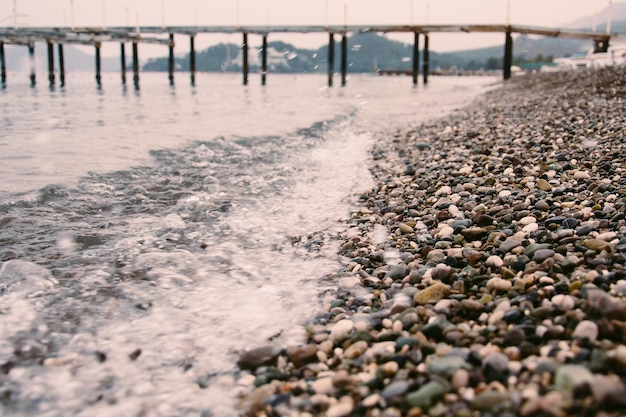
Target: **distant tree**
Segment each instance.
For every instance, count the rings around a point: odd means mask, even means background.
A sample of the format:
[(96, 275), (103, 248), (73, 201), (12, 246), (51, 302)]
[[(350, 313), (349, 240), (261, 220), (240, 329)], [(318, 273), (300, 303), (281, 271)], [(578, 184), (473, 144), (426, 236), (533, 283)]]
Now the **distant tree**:
[(485, 68), (488, 70), (498, 70), (503, 68), (503, 60), (502, 58), (490, 57), (487, 61)]

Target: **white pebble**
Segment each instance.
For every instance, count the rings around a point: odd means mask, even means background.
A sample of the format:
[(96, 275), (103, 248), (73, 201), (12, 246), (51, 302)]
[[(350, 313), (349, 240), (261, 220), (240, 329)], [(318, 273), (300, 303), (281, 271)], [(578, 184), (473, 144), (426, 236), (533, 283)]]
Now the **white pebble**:
[(562, 310), (567, 311), (574, 309), (575, 305), (575, 298), (570, 295), (558, 294), (551, 298), (552, 304), (558, 307)]
[(596, 239), (609, 242), (617, 236), (616, 232), (610, 231), (611, 232), (607, 232), (599, 234), (596, 237)]
[(588, 320), (584, 320), (579, 322), (574, 331), (572, 335), (572, 339), (587, 339), (593, 342), (597, 340), (598, 334), (598, 327), (596, 323), (592, 321)]
[(499, 268), (503, 266), (504, 262), (500, 257), (496, 255), (491, 255), (493, 256), (489, 256), (485, 262), (486, 266), (495, 267), (495, 268)]
[(519, 220), (519, 222), (520, 224), (525, 226), (526, 225), (534, 223), (537, 221), (536, 217), (532, 216), (526, 216)]
[(345, 319), (338, 322), (332, 327), (330, 336), (333, 341), (339, 342), (346, 338), (354, 328), (354, 324), (351, 320)]
[(525, 233), (531, 233), (537, 231), (539, 227), (537, 223), (531, 223), (523, 227), (522, 231)]
[(447, 237), (453, 235), (454, 231), (455, 230), (451, 227), (449, 226), (445, 226), (441, 228), (439, 232), (435, 234), (435, 238)]
[(448, 195), (452, 193), (452, 190), (450, 186), (444, 186), (435, 192), (435, 195)]

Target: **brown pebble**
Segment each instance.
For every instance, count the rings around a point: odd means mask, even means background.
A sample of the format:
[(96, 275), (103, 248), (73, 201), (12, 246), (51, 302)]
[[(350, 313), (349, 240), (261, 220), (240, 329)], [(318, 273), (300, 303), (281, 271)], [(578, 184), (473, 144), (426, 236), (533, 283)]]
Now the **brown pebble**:
[(136, 350), (129, 354), (129, 358), (134, 361), (141, 355), (142, 351), (141, 349), (136, 349)]

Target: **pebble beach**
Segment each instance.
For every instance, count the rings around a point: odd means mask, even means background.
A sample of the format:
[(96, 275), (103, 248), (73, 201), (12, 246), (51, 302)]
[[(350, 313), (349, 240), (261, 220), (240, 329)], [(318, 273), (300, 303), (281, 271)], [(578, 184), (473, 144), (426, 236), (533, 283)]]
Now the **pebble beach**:
[(343, 269), (327, 279), (335, 290), (321, 296), (323, 309), (306, 323), (306, 343), (286, 346), (275, 343), (253, 348), (240, 355), (238, 385), (240, 414), (248, 416), (385, 416), (622, 416), (626, 411), (626, 67), (519, 76), (487, 92), (477, 102), (442, 119), (432, 121), (377, 141), (371, 153), (371, 172), (376, 186), (360, 198), (340, 239)]

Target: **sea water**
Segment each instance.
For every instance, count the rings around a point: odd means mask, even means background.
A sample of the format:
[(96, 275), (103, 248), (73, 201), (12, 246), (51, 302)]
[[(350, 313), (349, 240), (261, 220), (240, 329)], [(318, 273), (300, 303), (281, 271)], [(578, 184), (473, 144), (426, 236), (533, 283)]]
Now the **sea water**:
[(322, 278), (340, 269), (336, 240), (359, 196), (373, 185), (368, 171), (369, 151), (377, 141), (464, 106), (496, 80), (492, 78), (433, 77), (428, 87), (413, 88), (408, 77), (351, 76), (346, 87), (326, 88), (324, 75), (270, 75), (264, 88), (253, 75), (247, 88), (235, 74), (198, 74), (195, 88), (189, 85), (187, 75), (177, 74), (176, 87), (169, 87), (166, 74), (141, 74), (141, 90), (121, 86), (116, 74), (104, 74), (102, 88), (97, 89), (91, 75), (69, 73), (64, 88), (30, 87), (24, 74), (9, 74), (9, 84), (0, 91), (0, 380), (0, 409), (8, 416), (235, 415), (236, 359), (241, 351), (267, 343), (296, 344), (303, 340), (305, 320), (320, 309), (320, 294), (329, 289)]

